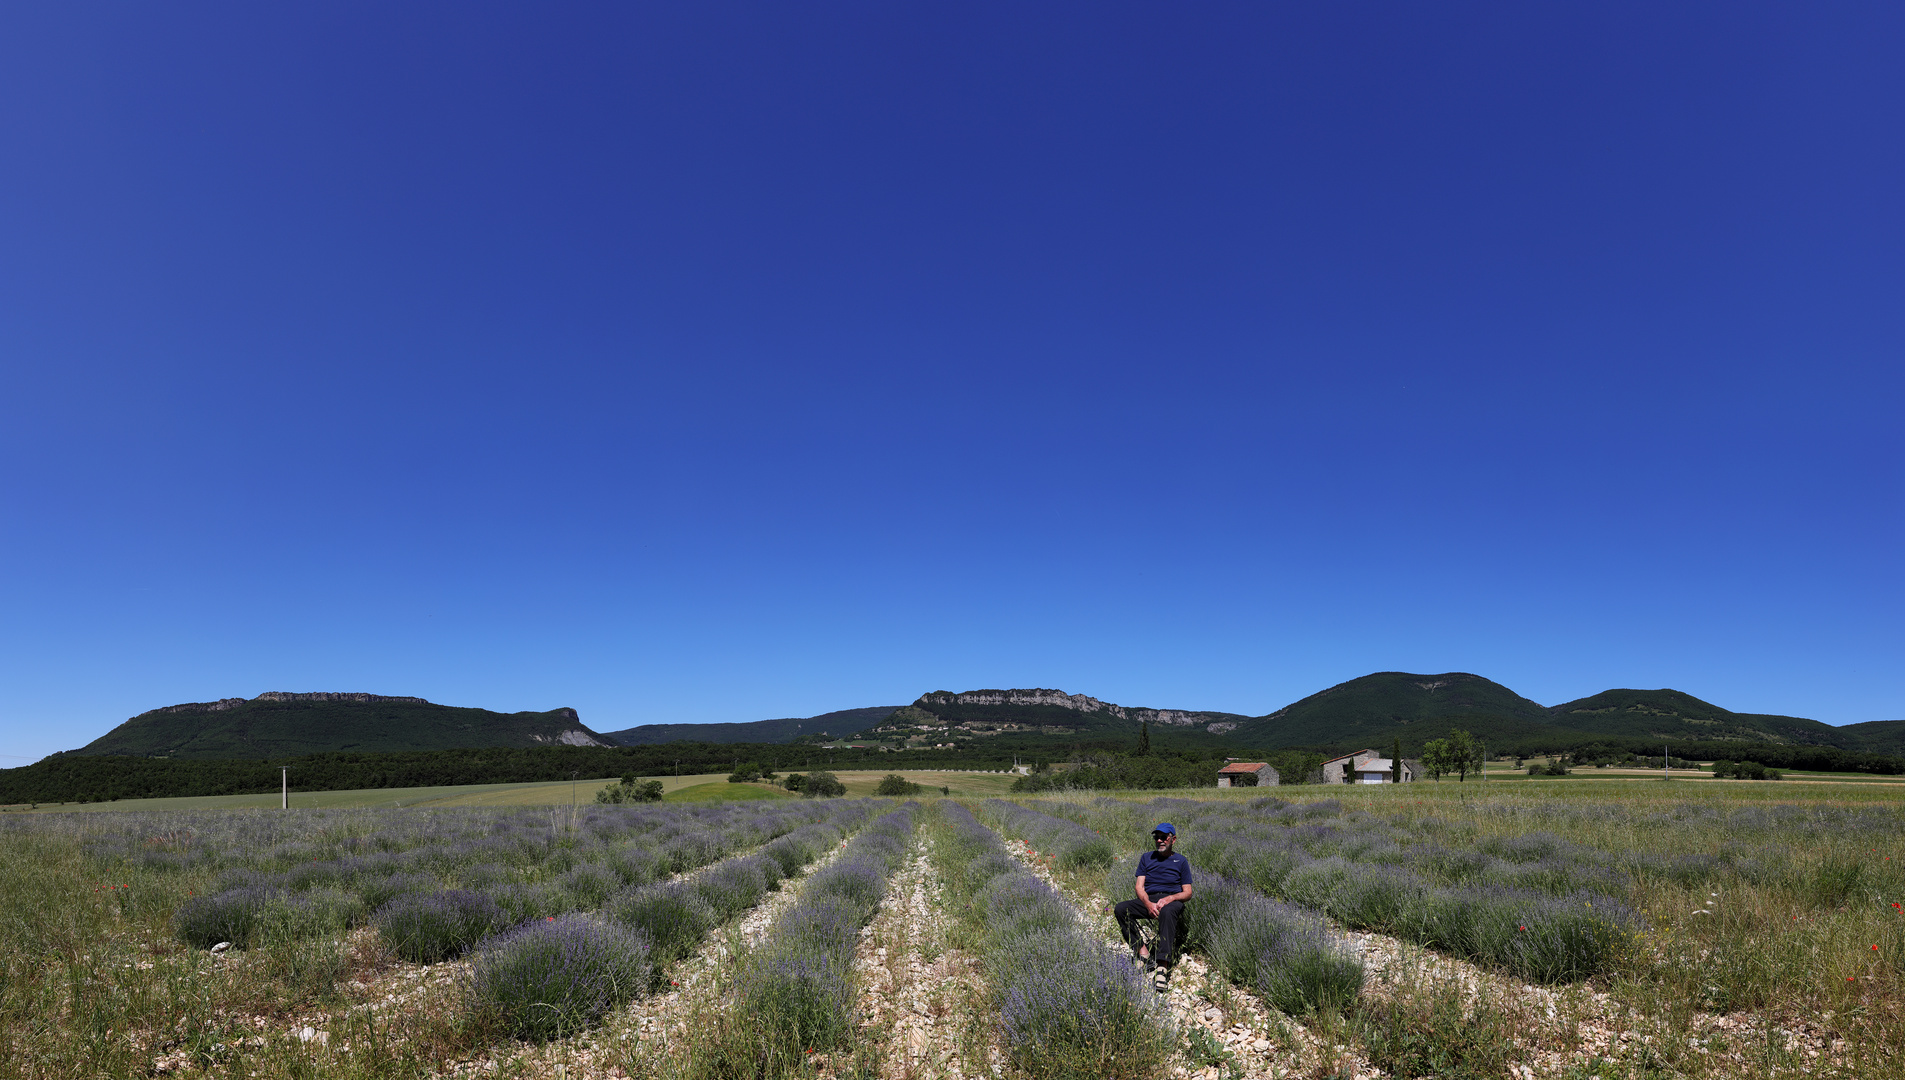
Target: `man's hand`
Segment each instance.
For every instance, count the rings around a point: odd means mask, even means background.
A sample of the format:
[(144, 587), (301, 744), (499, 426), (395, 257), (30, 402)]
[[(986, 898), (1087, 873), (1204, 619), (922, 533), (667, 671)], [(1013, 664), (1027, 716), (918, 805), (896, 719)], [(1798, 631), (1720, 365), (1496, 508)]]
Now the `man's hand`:
[(1155, 902), (1147, 896), (1144, 901), (1147, 910), (1151, 918), (1155, 919), (1159, 917), (1161, 905)]

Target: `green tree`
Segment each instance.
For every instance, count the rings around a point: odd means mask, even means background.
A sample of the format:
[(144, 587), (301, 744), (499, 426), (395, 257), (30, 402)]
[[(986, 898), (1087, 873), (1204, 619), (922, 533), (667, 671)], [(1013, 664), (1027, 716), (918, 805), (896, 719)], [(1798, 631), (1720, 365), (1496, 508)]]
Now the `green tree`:
[(1391, 761), (1392, 765), (1391, 783), (1400, 783), (1402, 779), (1402, 770), (1399, 738), (1395, 738), (1392, 743)]
[(1459, 780), (1465, 782), (1467, 773), (1472, 771), (1480, 775), (1482, 762), (1482, 745), (1472, 734), (1462, 729), (1452, 730), (1447, 738), (1449, 758), (1449, 771), (1457, 772)]
[(876, 795), (883, 796), (904, 797), (918, 794), (922, 790), (921, 785), (909, 781), (899, 774), (887, 774), (876, 788)]
[(846, 788), (831, 772), (819, 771), (807, 775), (801, 791), (802, 797), (809, 798), (842, 796), (846, 794)]
[(1137, 754), (1141, 756), (1150, 754), (1151, 748), (1148, 719), (1141, 722), (1141, 728), (1138, 746)]
[(640, 781), (635, 775), (626, 775), (617, 783), (605, 787), (597, 793), (595, 802), (603, 804), (621, 804), (639, 802), (660, 802), (663, 797), (663, 783), (659, 780)]

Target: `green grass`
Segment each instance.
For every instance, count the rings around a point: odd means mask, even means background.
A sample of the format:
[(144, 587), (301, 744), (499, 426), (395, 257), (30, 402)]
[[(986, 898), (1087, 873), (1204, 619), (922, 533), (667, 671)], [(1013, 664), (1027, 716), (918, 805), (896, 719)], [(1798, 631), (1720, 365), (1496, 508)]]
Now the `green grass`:
[[(289, 796), (291, 808), (364, 808), (557, 805), (592, 803), (598, 789), (618, 781), (617, 777), (582, 778), (572, 781), (542, 781), (518, 783), (304, 792), (293, 789)], [(151, 799), (133, 799), (87, 804), (39, 804), (37, 812), (100, 812), (277, 808), (280, 804), (279, 793)], [(666, 793), (716, 780), (718, 775), (660, 776)], [(5, 812), (25, 811), (26, 807), (11, 805)]]
[(795, 794), (781, 789), (757, 783), (729, 783), (724, 780), (719, 782), (699, 784), (664, 793), (664, 802), (711, 802), (764, 800), (796, 798)]
[[(293, 788), (289, 796), (291, 808), (362, 808), (560, 805), (592, 803), (598, 789), (618, 781), (618, 777), (583, 778), (573, 781), (541, 781), (518, 783), (303, 792)], [(0, 812), (100, 812), (277, 808), (280, 804), (279, 793), (151, 799), (132, 799), (94, 803), (39, 804), (35, 809), (22, 805), (0, 807)], [(923, 796), (938, 796), (942, 787), (950, 787), (954, 797), (993, 797), (1007, 794), (1016, 777), (1009, 774), (922, 770), (908, 770), (900, 774), (926, 787)], [(674, 794), (695, 786), (750, 789), (754, 794), (698, 794), (684, 801), (713, 801), (782, 797), (787, 793), (755, 785), (729, 785), (725, 773), (651, 777), (662, 781), (666, 801), (683, 801)], [(891, 770), (836, 772), (850, 797), (872, 796), (877, 785)]]

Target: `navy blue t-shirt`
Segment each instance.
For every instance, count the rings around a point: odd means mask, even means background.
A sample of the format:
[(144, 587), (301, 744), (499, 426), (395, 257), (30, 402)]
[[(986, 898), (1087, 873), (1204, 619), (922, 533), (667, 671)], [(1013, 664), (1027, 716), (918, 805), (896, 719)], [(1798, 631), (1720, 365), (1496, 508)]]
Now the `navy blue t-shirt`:
[(1145, 892), (1152, 897), (1177, 893), (1187, 884), (1192, 884), (1191, 866), (1183, 855), (1175, 852), (1161, 858), (1154, 850), (1141, 854), (1134, 877), (1145, 877)]

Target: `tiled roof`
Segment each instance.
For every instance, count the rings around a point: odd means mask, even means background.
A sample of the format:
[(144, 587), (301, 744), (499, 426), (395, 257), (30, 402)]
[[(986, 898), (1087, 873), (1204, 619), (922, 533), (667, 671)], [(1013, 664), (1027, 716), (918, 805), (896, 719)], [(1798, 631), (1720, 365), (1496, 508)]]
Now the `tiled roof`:
[(1240, 762), (1224, 766), (1219, 770), (1219, 774), (1230, 773), (1254, 773), (1266, 767), (1268, 763), (1254, 763)]

